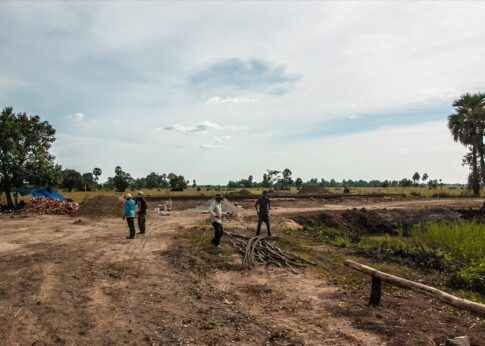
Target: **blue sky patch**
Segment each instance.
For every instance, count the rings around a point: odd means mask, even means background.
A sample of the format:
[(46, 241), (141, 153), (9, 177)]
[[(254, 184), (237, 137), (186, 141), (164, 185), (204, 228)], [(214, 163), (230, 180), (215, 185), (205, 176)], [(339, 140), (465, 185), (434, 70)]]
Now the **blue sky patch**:
[(452, 113), (452, 107), (448, 104), (436, 104), (418, 107), (414, 107), (386, 112), (358, 114), (352, 115), (345, 117), (337, 118), (322, 122), (315, 126), (314, 130), (306, 133), (305, 137), (309, 138), (333, 136), (373, 131), (381, 128), (390, 127), (416, 125), (422, 123), (433, 121), (446, 120), (448, 115)]

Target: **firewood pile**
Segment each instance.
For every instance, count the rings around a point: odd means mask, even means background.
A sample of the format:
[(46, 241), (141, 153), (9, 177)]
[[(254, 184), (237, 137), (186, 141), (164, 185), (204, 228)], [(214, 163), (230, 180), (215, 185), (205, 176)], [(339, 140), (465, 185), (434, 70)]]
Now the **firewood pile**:
[(63, 200), (58, 200), (50, 198), (35, 198), (30, 201), (20, 212), (27, 213), (45, 214), (56, 215), (69, 215), (74, 213), (79, 209), (79, 205), (74, 202), (70, 202)]
[(244, 256), (243, 260), (243, 264), (248, 267), (254, 266), (258, 262), (269, 264), (273, 264), (279, 267), (287, 268), (294, 273), (297, 274), (296, 267), (306, 267), (308, 264), (315, 265), (315, 263), (300, 257), (284, 251), (274, 244), (270, 242), (268, 238), (260, 236), (250, 237), (226, 231), (225, 233), (229, 238), (234, 248), (235, 248)]

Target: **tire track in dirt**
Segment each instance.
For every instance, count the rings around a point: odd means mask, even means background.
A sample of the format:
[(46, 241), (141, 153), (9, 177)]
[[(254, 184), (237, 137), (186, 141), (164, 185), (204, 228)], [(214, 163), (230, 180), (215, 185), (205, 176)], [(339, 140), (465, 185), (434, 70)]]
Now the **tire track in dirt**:
[(244, 302), (244, 307), (250, 316), (279, 331), (281, 335), (297, 335), (307, 345), (378, 345), (383, 343), (379, 336), (352, 327), (350, 320), (332, 317), (331, 308), (336, 303), (332, 297), (337, 288), (331, 285), (307, 272), (302, 272), (297, 275), (288, 272), (283, 269), (259, 266), (244, 274), (237, 272), (218, 272), (213, 277), (215, 286), (224, 295), (232, 296), (233, 304), (241, 304), (236, 302)]

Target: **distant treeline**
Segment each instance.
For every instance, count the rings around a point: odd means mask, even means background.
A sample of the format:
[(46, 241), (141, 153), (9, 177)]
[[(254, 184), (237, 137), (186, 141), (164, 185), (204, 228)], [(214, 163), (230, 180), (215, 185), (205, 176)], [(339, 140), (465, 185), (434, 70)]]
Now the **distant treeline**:
[(291, 170), (287, 168), (282, 171), (274, 170), (268, 170), (263, 175), (261, 182), (256, 182), (251, 175), (247, 178), (236, 181), (229, 181), (226, 186), (230, 188), (263, 188), (286, 189), (294, 187), (298, 189), (306, 185), (317, 185), (329, 188), (372, 187), (376, 188), (399, 187), (424, 186), (434, 188), (444, 185), (441, 179), (429, 179), (428, 173), (424, 173), (422, 177), (422, 183), (420, 183), (420, 175), (416, 172), (411, 179), (405, 178), (398, 180), (372, 180), (368, 181), (364, 180), (346, 180), (338, 181), (334, 179), (327, 180), (323, 178), (314, 178), (304, 181), (300, 178), (293, 179)]
[(218, 187), (237, 188), (264, 188), (280, 190), (287, 190), (291, 188), (299, 189), (306, 185), (317, 185), (328, 188), (341, 188), (364, 187), (378, 188), (395, 187), (426, 186), (433, 188), (444, 185), (440, 179), (428, 179), (426, 172), (421, 179), (418, 173), (413, 174), (413, 179), (404, 178), (400, 180), (346, 180), (338, 181), (334, 179), (314, 178), (304, 181), (300, 178), (293, 179), (291, 170), (287, 168), (281, 171), (268, 169), (263, 175), (261, 181), (255, 181), (252, 175), (236, 181), (230, 181), (224, 185), (198, 185), (196, 180), (189, 181), (182, 175), (171, 173), (160, 173), (152, 172), (145, 177), (135, 178), (118, 166), (114, 170), (115, 175), (108, 177), (106, 183), (100, 184), (99, 179), (102, 174), (101, 169), (95, 168), (90, 172), (83, 174), (72, 169), (65, 169), (60, 172), (58, 183), (56, 187), (68, 190), (88, 191), (101, 188), (108, 190), (124, 191), (128, 189), (162, 189), (183, 190), (189, 187), (196, 188)]

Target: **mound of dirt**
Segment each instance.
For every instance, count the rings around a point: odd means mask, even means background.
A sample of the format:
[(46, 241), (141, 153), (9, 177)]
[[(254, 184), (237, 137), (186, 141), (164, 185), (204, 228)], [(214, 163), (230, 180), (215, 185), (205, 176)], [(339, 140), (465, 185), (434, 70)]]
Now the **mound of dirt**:
[(109, 217), (121, 217), (123, 214), (123, 205), (124, 207), (123, 199), (119, 197), (111, 195), (102, 195), (89, 198), (82, 202), (79, 209), (74, 215), (77, 217), (81, 216), (86, 217), (96, 217), (100, 216)]
[(252, 195), (252, 192), (246, 189), (243, 189), (239, 191), (238, 194), (245, 195)]
[(345, 231), (356, 232), (360, 234), (397, 234), (399, 229), (403, 230), (405, 234), (409, 232), (413, 226), (419, 223), (431, 221), (457, 223), (460, 219), (460, 215), (452, 210), (445, 208), (432, 208), (421, 210), (405, 210), (381, 209), (377, 210), (355, 209), (340, 211), (307, 212), (290, 216), (293, 220), (302, 225), (307, 225), (311, 227), (325, 226)]
[(283, 230), (296, 231), (303, 229), (303, 226), (295, 222), (294, 220), (286, 218), (280, 218), (282, 219), (277, 219), (274, 221), (274, 225), (273, 227), (279, 230)]
[(298, 194), (315, 195), (328, 194), (331, 192), (330, 191), (323, 187), (318, 185), (305, 185), (299, 190)]
[(232, 196), (236, 195), (239, 196), (245, 196), (250, 197), (255, 196), (252, 192), (246, 189), (241, 189), (241, 190), (228, 193), (227, 195)]

